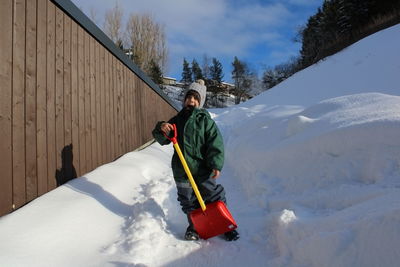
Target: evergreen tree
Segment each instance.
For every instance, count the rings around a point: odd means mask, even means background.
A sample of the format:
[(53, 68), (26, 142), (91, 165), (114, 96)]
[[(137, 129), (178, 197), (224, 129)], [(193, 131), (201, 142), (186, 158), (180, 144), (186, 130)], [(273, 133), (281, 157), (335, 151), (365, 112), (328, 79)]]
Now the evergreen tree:
[(340, 24), (340, 32), (345, 33), (352, 34), (353, 30), (358, 28), (368, 21), (369, 11), (369, 1), (355, 0), (339, 0), (338, 3), (339, 4), (338, 11), (339, 16), (338, 21), (339, 26)]
[(339, 14), (338, 12), (339, 8), (339, 0), (332, 0), (330, 1), (324, 1), (322, 8), (322, 13), (320, 18), (318, 27), (321, 33), (320, 35), (324, 44), (322, 48), (329, 46), (338, 38), (339, 32), (338, 20)]
[(246, 63), (242, 62), (235, 56), (234, 60), (232, 64), (233, 68), (232, 75), (232, 79), (234, 80), (235, 84), (235, 89), (236, 99), (234, 103), (239, 104), (244, 96), (249, 93), (250, 89), (251, 89), (252, 83), (251, 74), (248, 67)]
[(200, 67), (198, 63), (195, 59), (193, 59), (192, 64), (192, 70), (193, 80), (195, 81), (199, 79), (204, 79), (201, 68)]
[(369, 0), (365, 2), (369, 3), (368, 4), (368, 8), (370, 17), (372, 16), (381, 15), (395, 11), (399, 14), (400, 5), (400, 1), (398, 0), (386, 0), (382, 1), (378, 0)]
[(181, 83), (182, 81), (186, 86), (193, 82), (192, 75), (192, 71), (190, 67), (188, 62), (187, 62), (185, 58), (184, 57), (183, 63), (183, 67)]
[(300, 50), (302, 66), (306, 67), (316, 62), (319, 51), (322, 46), (322, 34), (323, 34), (320, 30), (320, 23), (322, 15), (321, 9), (318, 9), (317, 13), (309, 18), (306, 26), (301, 33), (302, 41), (302, 49)]
[(221, 63), (215, 58), (212, 59), (212, 64), (210, 68), (210, 77), (215, 83), (220, 84), (222, 81), (223, 75), (224, 77), (223, 71), (223, 67)]
[(151, 60), (150, 63), (150, 71), (149, 76), (156, 84), (161, 85), (163, 82), (163, 75), (161, 69), (157, 63), (156, 64), (154, 60)]
[(299, 69), (304, 68), (327, 56), (331, 55), (340, 50), (371, 33), (389, 25), (393, 25), (400, 21), (400, 0), (387, 0), (383, 1), (375, 0), (324, 0), (322, 7), (318, 9), (317, 13), (309, 18), (305, 27), (300, 31), (299, 36), (301, 37), (302, 47), (300, 52), (301, 58)]
[(262, 78), (262, 81), (264, 89), (267, 90), (273, 87), (277, 84), (276, 77), (275, 73), (273, 69), (269, 69), (265, 71)]

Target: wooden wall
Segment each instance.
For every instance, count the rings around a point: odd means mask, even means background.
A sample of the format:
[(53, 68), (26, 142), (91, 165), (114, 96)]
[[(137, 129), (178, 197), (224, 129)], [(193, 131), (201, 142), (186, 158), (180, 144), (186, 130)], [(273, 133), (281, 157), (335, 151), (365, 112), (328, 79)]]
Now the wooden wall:
[(151, 140), (151, 131), (156, 121), (168, 118), (176, 114), (176, 110), (91, 35), (60, 9), (51, 0), (2, 0), (0, 11), (0, 181), (0, 215), (6, 214), (72, 178), (86, 173), (101, 165), (111, 161)]

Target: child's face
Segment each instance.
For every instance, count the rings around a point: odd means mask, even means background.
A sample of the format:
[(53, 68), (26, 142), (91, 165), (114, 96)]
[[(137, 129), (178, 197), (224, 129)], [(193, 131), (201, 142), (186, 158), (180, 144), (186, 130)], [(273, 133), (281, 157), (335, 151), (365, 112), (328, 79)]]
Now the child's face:
[(184, 104), (185, 106), (186, 107), (191, 106), (195, 107), (199, 107), (200, 103), (198, 101), (193, 95), (189, 95), (185, 100)]

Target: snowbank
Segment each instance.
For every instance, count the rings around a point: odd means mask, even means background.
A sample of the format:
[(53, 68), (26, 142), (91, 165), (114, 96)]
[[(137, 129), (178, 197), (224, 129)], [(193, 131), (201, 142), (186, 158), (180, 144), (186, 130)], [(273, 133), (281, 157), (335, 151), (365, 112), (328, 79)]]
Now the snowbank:
[[(226, 138), (227, 155), (227, 165), (234, 180), (242, 189), (247, 202), (253, 203), (260, 214), (264, 214), (266, 242), (275, 257), (270, 266), (395, 266), (399, 260), (400, 230), (397, 226), (400, 222), (400, 97), (374, 93), (366, 93), (329, 99), (296, 113), (296, 108), (278, 107), (272, 109), (254, 108), (236, 108), (234, 112), (242, 112), (234, 116), (247, 119), (228, 123), (231, 114), (227, 112), (214, 116), (219, 122)], [(263, 115), (257, 116), (256, 111)]]

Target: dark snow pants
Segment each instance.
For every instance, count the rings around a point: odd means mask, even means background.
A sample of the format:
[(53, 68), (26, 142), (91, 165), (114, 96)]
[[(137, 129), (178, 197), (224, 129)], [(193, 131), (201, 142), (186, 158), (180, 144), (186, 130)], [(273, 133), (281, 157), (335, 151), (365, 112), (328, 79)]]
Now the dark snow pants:
[[(196, 182), (198, 188), (203, 199), (206, 204), (214, 202), (219, 200), (226, 203), (225, 191), (222, 185), (216, 183), (216, 179), (210, 177), (203, 179), (198, 179), (203, 182)], [(176, 182), (178, 196), (178, 200), (184, 213), (188, 214), (192, 211), (200, 207), (200, 205), (194, 192), (189, 181), (185, 182)]]

